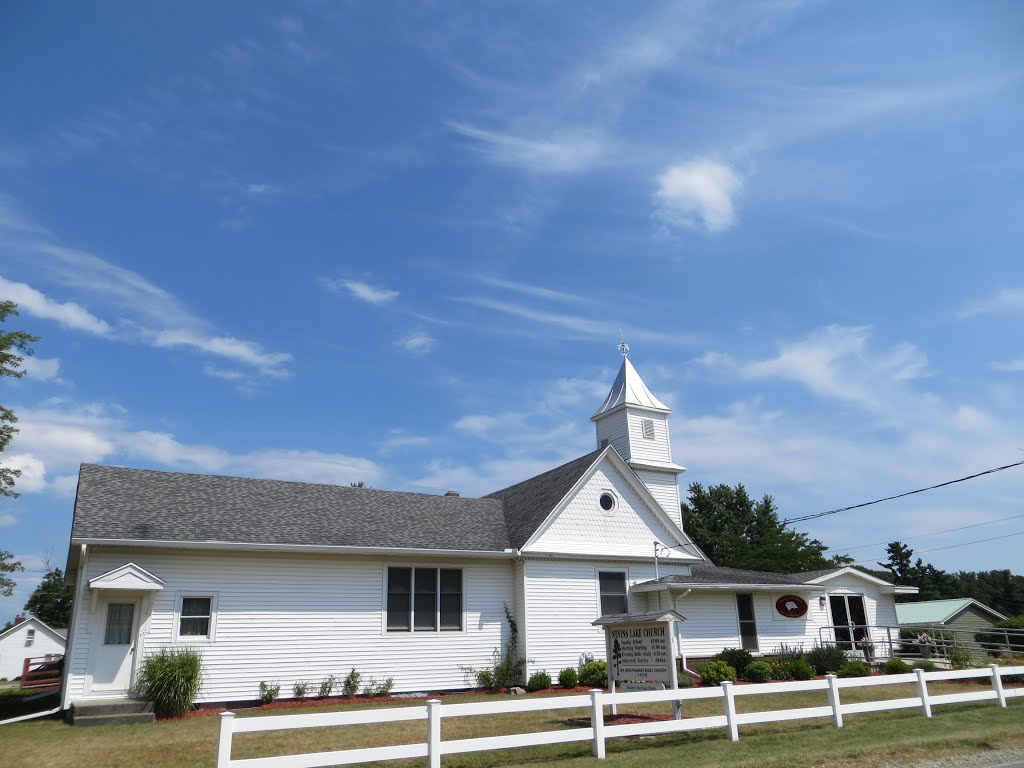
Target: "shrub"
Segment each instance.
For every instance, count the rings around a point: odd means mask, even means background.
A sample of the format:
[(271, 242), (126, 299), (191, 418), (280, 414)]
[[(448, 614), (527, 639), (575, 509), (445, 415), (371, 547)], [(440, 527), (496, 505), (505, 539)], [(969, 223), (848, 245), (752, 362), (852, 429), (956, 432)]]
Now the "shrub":
[(959, 646), (951, 646), (947, 652), (947, 657), (952, 668), (957, 670), (970, 669), (973, 665), (972, 659), (969, 650)]
[(935, 663), (929, 660), (921, 660), (913, 663), (913, 669), (919, 669), (923, 671), (928, 672), (936, 671), (937, 667)]
[(871, 675), (871, 669), (865, 662), (853, 660), (855, 661), (849, 661), (839, 668), (836, 673), (838, 677), (844, 678), (861, 677), (866, 677)]
[(320, 683), (318, 690), (318, 697), (323, 698), (329, 697), (333, 690), (336, 681), (335, 677), (331, 675)]
[(564, 688), (568, 689), (577, 687), (579, 679), (577, 669), (569, 667), (560, 671), (558, 677), (559, 685)]
[(358, 693), (360, 689), (361, 675), (355, 668), (352, 668), (346, 677), (342, 684), (342, 692), (344, 697), (349, 698), (355, 697)]
[[(1024, 658), (1020, 655), (1014, 655), (1009, 657), (1001, 656), (997, 659), (997, 663), (1001, 666), (1024, 666)], [(1009, 683), (1024, 683), (1024, 674), (1018, 674), (1016, 675), (1010, 675), (1002, 676), (1003, 681)]]
[(189, 710), (198, 694), (202, 683), (202, 656), (197, 650), (185, 648), (166, 648), (148, 656), (142, 662), (137, 681), (138, 688), (146, 699), (152, 701), (157, 714), (175, 716), (180, 715)]
[(528, 691), (537, 691), (546, 689), (551, 687), (552, 679), (545, 671), (539, 671), (532, 674), (529, 679), (526, 686)]
[(749, 664), (753, 662), (754, 658), (750, 652), (740, 649), (727, 648), (717, 654), (714, 659), (724, 662), (736, 670), (737, 675), (743, 677)]
[(295, 698), (300, 699), (305, 698), (309, 685), (309, 683), (305, 681), (296, 681), (293, 686), (293, 693)]
[(720, 660), (713, 660), (706, 663), (700, 668), (701, 684), (705, 686), (712, 686), (719, 685), (724, 681), (736, 681), (738, 678), (735, 668), (724, 661)]
[(910, 665), (901, 659), (897, 658), (889, 658), (884, 665), (884, 670), (885, 674), (902, 674), (909, 673), (912, 669)]
[(579, 681), (580, 685), (590, 688), (603, 688), (607, 686), (608, 676), (608, 664), (604, 661), (589, 661), (582, 666), (579, 671)]
[(370, 676), (367, 681), (362, 692), (367, 696), (371, 697), (388, 696), (394, 685), (394, 680), (392, 676), (378, 682), (373, 676)]
[(807, 654), (806, 660), (811, 664), (814, 669), (816, 674), (821, 675), (835, 672), (843, 666), (846, 662), (846, 657), (842, 649), (836, 646), (816, 646)]
[(791, 669), (788, 662), (780, 660), (774, 660), (769, 662), (771, 669), (771, 679), (777, 681), (787, 681), (793, 679)]
[(261, 681), (259, 688), (259, 700), (264, 704), (269, 704), (274, 702), (278, 697), (280, 693), (280, 684), (269, 685), (266, 681)]
[(748, 681), (756, 683), (762, 683), (767, 682), (772, 679), (772, 666), (768, 662), (762, 661), (753, 661), (746, 669), (745, 677)]
[(792, 680), (803, 681), (809, 680), (814, 676), (815, 671), (812, 665), (803, 659), (794, 659), (788, 662), (788, 666)]

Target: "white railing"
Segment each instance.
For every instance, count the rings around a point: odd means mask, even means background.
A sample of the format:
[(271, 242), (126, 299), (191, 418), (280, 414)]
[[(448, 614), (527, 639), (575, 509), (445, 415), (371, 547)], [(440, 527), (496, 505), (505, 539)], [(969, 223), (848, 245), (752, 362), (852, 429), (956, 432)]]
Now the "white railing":
[[(1006, 708), (1008, 698), (1024, 696), (1024, 688), (1005, 690), (1000, 676), (1024, 674), (1024, 666), (1004, 667), (993, 665), (987, 668), (956, 671), (942, 671), (841, 679), (832, 674), (821, 680), (744, 685), (723, 682), (721, 687), (618, 693), (591, 690), (589, 694), (478, 703), (444, 704), (438, 700), (428, 700), (425, 706), (399, 707), (386, 709), (243, 718), (236, 720), (233, 712), (221, 712), (217, 768), (316, 768), (387, 760), (428, 757), (429, 768), (440, 768), (442, 755), (584, 741), (591, 741), (594, 756), (604, 759), (607, 738), (680, 732), (724, 727), (731, 741), (738, 741), (740, 725), (828, 717), (836, 727), (842, 727), (844, 715), (918, 707), (925, 716), (930, 718), (933, 705), (992, 700)], [(231, 759), (233, 734), (282, 730), (396, 722), (403, 721), (425, 721), (425, 741), (420, 743), (246, 759)], [(590, 709), (591, 726), (586, 727), (453, 740), (441, 740), (442, 718), (492, 715), (582, 708)], [(616, 725), (604, 723), (605, 705), (646, 704), (716, 698), (723, 701), (723, 715)], [(829, 705), (748, 713), (736, 712), (736, 698), (745, 696), (827, 690)], [(916, 683), (916, 697), (842, 704), (842, 689)], [(936, 695), (929, 694), (928, 681), (989, 678), (992, 687), (988, 690)]]

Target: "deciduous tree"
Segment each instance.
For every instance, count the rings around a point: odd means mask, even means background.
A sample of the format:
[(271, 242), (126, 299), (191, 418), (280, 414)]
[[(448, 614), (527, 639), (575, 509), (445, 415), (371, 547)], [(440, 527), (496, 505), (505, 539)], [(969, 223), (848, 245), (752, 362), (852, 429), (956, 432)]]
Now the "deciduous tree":
[(41, 620), (52, 627), (59, 628), (66, 628), (70, 622), (72, 598), (73, 594), (71, 586), (66, 583), (61, 569), (57, 568), (48, 571), (23, 608), (32, 612)]
[[(0, 330), (0, 377), (20, 378), (27, 373), (21, 366), (25, 356), (32, 355), (31, 345), (40, 339), (24, 331), (12, 331)], [(11, 409), (0, 405), (0, 454), (4, 451), (18, 430), (13, 426), (18, 420)], [(0, 466), (0, 496), (18, 497), (14, 487), (16, 478), (20, 476), (20, 470), (14, 468)], [(18, 315), (16, 303), (9, 301), (0, 301), (0, 323), (5, 323), (8, 317)]]

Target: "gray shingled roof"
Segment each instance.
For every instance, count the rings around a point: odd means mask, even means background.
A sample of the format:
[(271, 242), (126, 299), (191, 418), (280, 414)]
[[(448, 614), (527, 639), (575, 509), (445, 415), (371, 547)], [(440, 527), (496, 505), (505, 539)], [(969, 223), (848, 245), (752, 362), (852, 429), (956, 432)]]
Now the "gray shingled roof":
[(599, 449), (574, 460), (522, 482), (490, 494), (483, 498), (498, 501), (503, 505), (509, 536), (513, 546), (519, 548), (523, 546), (582, 475), (594, 462), (604, 449)]
[(344, 546), (456, 550), (467, 551), (501, 551), (511, 546), (502, 505), (498, 500), (420, 494), (271, 480), (165, 472), (85, 464), (81, 468), (71, 538)]
[(167, 472), (85, 464), (81, 467), (72, 528), (72, 539), (176, 541), (430, 549), (465, 551), (501, 551), (524, 544), (600, 453), (600, 449), (524, 482), (478, 499), (260, 479)]

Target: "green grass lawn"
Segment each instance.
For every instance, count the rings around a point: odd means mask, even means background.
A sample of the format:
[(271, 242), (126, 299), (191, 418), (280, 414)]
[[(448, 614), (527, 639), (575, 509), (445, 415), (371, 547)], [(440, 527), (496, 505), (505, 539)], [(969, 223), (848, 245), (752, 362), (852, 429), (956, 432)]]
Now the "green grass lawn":
[[(934, 707), (934, 718), (926, 719), (916, 710), (846, 716), (846, 727), (835, 730), (829, 718), (741, 727), (739, 743), (728, 742), (723, 729), (665, 736), (607, 740), (608, 759), (602, 763), (590, 757), (590, 742), (443, 757), (445, 768), (475, 768), (529, 764), (537, 768), (558, 764), (561, 768), (674, 768), (681, 764), (760, 768), (809, 768), (823, 765), (850, 768), (890, 763), (905, 764), (948, 755), (1024, 745), (1024, 699), (1013, 699), (1006, 710), (991, 702)], [(155, 725), (74, 728), (53, 720), (14, 724), (0, 728), (0, 763), (4, 768), (101, 766), (111, 768), (214, 766), (219, 720), (218, 716), (159, 722)], [(425, 722), (402, 723), (235, 735), (233, 757), (238, 758), (321, 751), (423, 741)], [(452, 739), (573, 727), (566, 720), (587, 715), (587, 710), (559, 710), (502, 716), (455, 718), (443, 721), (443, 738)], [(825, 692), (737, 698), (739, 712), (827, 704)], [(239, 713), (238, 717), (398, 706), (422, 706), (423, 699), (347, 704), (263, 712)], [(907, 685), (842, 691), (846, 702), (914, 696), (914, 687)], [(686, 716), (722, 714), (721, 700), (686, 702)], [(934, 694), (982, 689), (977, 685), (929, 685)], [(666, 705), (620, 707), (620, 712), (669, 712)], [(476, 694), (451, 698), (452, 703), (509, 698)], [(421, 765), (426, 761), (406, 761), (403, 766)]]

